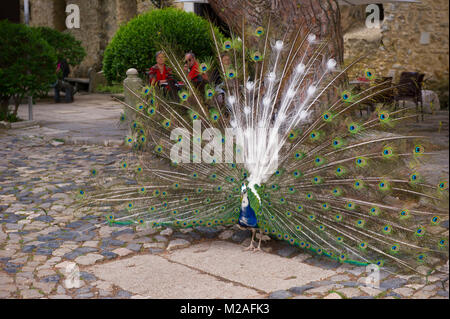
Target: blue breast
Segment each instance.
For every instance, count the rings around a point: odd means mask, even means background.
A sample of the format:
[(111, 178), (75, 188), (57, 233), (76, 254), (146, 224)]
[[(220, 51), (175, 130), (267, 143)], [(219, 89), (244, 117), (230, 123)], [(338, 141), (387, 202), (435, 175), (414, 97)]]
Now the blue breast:
[(249, 205), (244, 208), (241, 207), (238, 223), (242, 226), (247, 227), (257, 228), (257, 220), (255, 212), (251, 207), (250, 205)]

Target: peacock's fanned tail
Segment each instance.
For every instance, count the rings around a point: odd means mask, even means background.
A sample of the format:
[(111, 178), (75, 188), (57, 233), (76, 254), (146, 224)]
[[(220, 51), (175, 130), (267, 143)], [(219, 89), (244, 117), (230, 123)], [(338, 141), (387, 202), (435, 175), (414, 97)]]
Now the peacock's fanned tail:
[[(340, 261), (360, 265), (394, 263), (405, 269), (414, 269), (420, 264), (448, 257), (448, 234), (438, 223), (448, 217), (448, 183), (446, 177), (437, 184), (429, 184), (426, 176), (421, 175), (421, 167), (431, 153), (429, 144), (423, 137), (400, 134), (396, 128), (399, 122), (415, 120), (416, 114), (409, 108), (394, 109), (390, 106), (379, 104), (374, 112), (366, 118), (356, 115), (360, 107), (393, 89), (377, 81), (373, 70), (367, 69), (364, 75), (371, 85), (357, 93), (346, 86), (348, 69), (358, 61), (342, 67), (327, 54), (327, 41), (318, 39), (312, 34), (297, 33), (294, 39), (276, 38), (269, 22), (267, 27), (240, 30), (242, 41), (237, 36), (222, 42), (210, 27), (218, 59), (200, 64), (200, 72), (210, 74), (217, 67), (226, 103), (220, 104), (218, 87), (210, 75), (209, 83), (198, 87), (187, 78), (179, 58), (168, 47), (164, 48), (168, 63), (185, 86), (172, 97), (155, 87), (145, 86), (141, 92), (134, 92), (138, 105), (124, 104), (125, 112), (120, 119), (132, 128), (126, 139), (132, 150), (129, 158), (108, 169), (92, 169), (92, 183), (80, 192), (82, 206), (104, 212), (109, 223), (156, 227), (160, 226), (181, 227), (229, 225), (237, 223), (241, 205), (241, 187), (244, 182), (250, 190), (249, 201), (257, 215), (259, 228), (268, 235), (291, 244)], [(173, 144), (188, 145), (189, 163), (173, 161)], [(210, 132), (220, 132), (219, 144), (224, 146), (220, 155), (207, 146), (218, 137)], [(226, 128), (231, 128), (236, 137), (236, 145), (229, 141), (225, 136)], [(231, 66), (225, 66), (220, 56), (229, 55)], [(200, 133), (193, 124), (199, 121), (202, 126)]]

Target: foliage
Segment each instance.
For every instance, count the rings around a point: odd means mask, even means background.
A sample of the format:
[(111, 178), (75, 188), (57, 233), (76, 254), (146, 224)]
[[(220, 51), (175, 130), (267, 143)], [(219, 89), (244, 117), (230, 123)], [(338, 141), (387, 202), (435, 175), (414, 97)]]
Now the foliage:
[(22, 121), (18, 116), (12, 113), (4, 113), (0, 112), (0, 121), (3, 121), (10, 122), (10, 123)]
[(74, 36), (68, 33), (64, 33), (54, 29), (46, 27), (36, 27), (35, 30), (39, 33), (42, 38), (48, 42), (55, 50), (57, 57), (58, 61), (64, 59), (72, 66), (75, 66), (80, 64), (86, 55), (86, 51), (82, 46), (80, 40), (76, 40)]
[(96, 92), (101, 93), (106, 93), (119, 94), (124, 92), (122, 84), (115, 83), (111, 85), (100, 85), (96, 88)]
[(54, 49), (44, 40), (40, 36), (35, 30), (27, 26), (20, 24), (14, 24), (5, 20), (0, 22), (0, 64), (0, 99), (1, 103), (0, 112), (4, 114), (8, 114), (8, 105), (11, 97), (14, 99), (15, 105), (14, 115), (16, 115), (21, 99), (27, 95), (31, 95), (35, 96), (48, 90), (51, 84), (55, 82), (56, 78), (55, 70), (57, 61)]
[[(166, 8), (159, 10), (153, 10), (149, 12), (138, 16), (119, 29), (106, 49), (103, 62), (103, 69), (106, 77), (110, 82), (114, 80), (120, 81), (125, 78), (126, 71), (130, 68), (136, 68), (141, 74), (156, 63), (155, 57), (155, 53), (161, 49), (162, 43), (170, 44), (170, 47), (180, 52), (186, 52), (190, 51), (194, 52), (199, 59), (214, 55), (213, 44), (209, 25), (206, 20), (192, 13), (188, 13), (178, 9), (172, 8)], [(223, 39), (223, 34), (222, 36), (216, 27), (215, 32), (218, 38)]]
[(448, 109), (449, 107), (449, 79), (447, 78), (426, 82), (426, 89), (434, 91), (438, 95), (441, 109)]
[(151, 0), (151, 3), (157, 8), (164, 8), (172, 6), (174, 1), (172, 0)]

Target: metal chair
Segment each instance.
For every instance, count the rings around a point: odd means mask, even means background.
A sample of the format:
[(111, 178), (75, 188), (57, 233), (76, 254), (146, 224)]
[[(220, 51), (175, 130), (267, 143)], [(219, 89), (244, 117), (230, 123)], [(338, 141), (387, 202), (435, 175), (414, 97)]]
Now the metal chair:
[[(393, 77), (383, 77), (381, 78), (374, 79), (373, 86), (376, 86), (376, 92), (379, 92), (362, 103), (367, 106), (367, 111), (368, 115), (371, 111), (374, 111), (377, 104), (381, 104), (386, 105), (394, 103), (394, 94), (392, 84)], [(360, 108), (361, 116), (362, 114), (361, 110)]]
[(377, 104), (378, 103), (385, 105), (392, 104), (394, 101), (394, 97), (393, 78), (391, 77), (383, 77), (375, 80), (375, 85), (379, 86), (378, 87), (377, 90), (384, 91), (376, 95), (371, 99), (373, 103)]
[[(382, 105), (392, 104), (394, 100), (394, 94), (392, 84), (392, 77), (381, 77), (383, 78), (378, 78), (374, 80), (375, 81), (369, 85), (372, 86), (377, 86), (376, 90), (367, 92), (372, 95), (374, 92), (379, 92), (372, 96), (362, 101), (358, 108), (361, 117), (363, 116), (362, 111), (365, 110), (367, 111), (367, 116), (376, 109), (376, 104), (384, 104)], [(362, 89), (359, 85), (355, 87), (355, 92), (358, 93), (362, 91)], [(384, 91), (380, 92), (379, 91)]]

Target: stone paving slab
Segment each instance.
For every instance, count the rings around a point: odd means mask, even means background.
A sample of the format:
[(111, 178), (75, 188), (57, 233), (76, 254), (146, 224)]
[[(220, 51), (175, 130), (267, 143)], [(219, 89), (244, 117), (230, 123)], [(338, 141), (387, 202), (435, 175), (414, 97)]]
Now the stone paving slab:
[(161, 299), (168, 298), (176, 299), (217, 298), (260, 298), (261, 296), (256, 290), (246, 287), (241, 286), (201, 272), (183, 265), (171, 262), (161, 256), (153, 255), (140, 255), (125, 259), (111, 262), (89, 268), (88, 271), (93, 272), (95, 276), (107, 282), (109, 282), (135, 294), (145, 297)]
[(192, 246), (186, 249), (174, 251), (167, 256), (168, 260), (183, 264), (216, 276), (219, 276), (268, 293), (282, 289), (288, 289), (295, 286), (302, 286), (309, 282), (321, 280), (336, 273), (331, 270), (327, 270), (300, 262), (297, 258), (284, 258), (277, 255), (263, 252), (255, 252), (243, 251), (242, 246), (233, 243), (221, 241), (216, 241), (212, 242), (207, 242)]
[(303, 263), (301, 258), (288, 259), (277, 255), (263, 252), (255, 252), (244, 251), (242, 245), (221, 241), (210, 241), (193, 245), (188, 248), (178, 250), (161, 255), (141, 255), (97, 265), (86, 269), (100, 279), (136, 294), (150, 298), (260, 298), (271, 292), (287, 289), (296, 286), (302, 286), (313, 281), (319, 281), (335, 274), (335, 270), (328, 270)]

